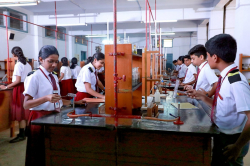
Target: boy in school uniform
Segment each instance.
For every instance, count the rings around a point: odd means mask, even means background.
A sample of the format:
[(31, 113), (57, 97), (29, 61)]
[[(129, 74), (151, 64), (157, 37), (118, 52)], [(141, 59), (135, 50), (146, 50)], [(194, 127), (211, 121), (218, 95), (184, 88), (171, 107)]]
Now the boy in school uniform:
[(179, 81), (183, 81), (184, 80), (187, 68), (187, 67), (184, 63), (184, 56), (180, 56), (177, 61), (177, 64), (179, 65), (178, 74), (178, 78), (181, 80)]
[(184, 62), (187, 67), (187, 70), (186, 71), (184, 80), (180, 85), (184, 86), (185, 85), (192, 85), (196, 82), (196, 78), (195, 80), (197, 74), (196, 69), (191, 62), (191, 60), (190, 55), (186, 55), (185, 57), (184, 55)]
[(187, 90), (194, 89), (203, 91), (203, 93), (209, 97), (212, 97), (214, 94), (216, 89), (218, 78), (215, 74), (214, 70), (211, 69), (207, 61), (206, 62), (207, 57), (206, 48), (202, 45), (199, 44), (190, 49), (189, 53), (188, 54), (190, 55), (192, 64), (198, 67), (198, 72), (196, 77), (196, 81), (194, 85), (186, 85), (184, 88)]
[(173, 63), (174, 66), (173, 75), (177, 76), (178, 75), (179, 65), (177, 64), (177, 60), (174, 60)]
[(211, 121), (217, 126), (221, 133), (217, 136), (214, 137), (214, 143), (212, 161), (211, 166), (218, 166), (231, 165), (236, 166), (243, 165), (243, 158), (247, 153), (249, 148), (250, 130), (250, 87), (246, 79), (243, 74), (239, 72), (234, 62), (237, 50), (237, 45), (234, 38), (227, 34), (221, 34), (215, 36), (206, 42), (205, 46), (207, 50), (208, 62), (211, 68), (220, 70), (221, 74), (219, 78), (214, 99), (209, 98), (200, 91), (193, 90), (189, 90), (188, 93), (191, 97), (202, 100), (212, 107), (211, 112)]

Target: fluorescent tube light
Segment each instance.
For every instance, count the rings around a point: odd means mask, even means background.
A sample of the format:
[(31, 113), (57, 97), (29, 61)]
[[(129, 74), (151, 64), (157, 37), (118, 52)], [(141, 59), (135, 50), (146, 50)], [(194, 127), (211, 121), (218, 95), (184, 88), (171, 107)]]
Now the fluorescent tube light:
[(96, 37), (107, 37), (107, 35), (87, 35), (89, 36), (84, 36), (89, 38)]
[(9, 3), (0, 3), (0, 7), (13, 6), (30, 6), (39, 4), (36, 2), (34, 3), (21, 3), (17, 4), (11, 3), (13, 4)]
[(87, 25), (84, 23), (80, 23), (76, 24), (59, 24), (56, 26), (76, 26)]
[[(172, 32), (168, 32), (166, 33), (161, 33), (162, 36), (163, 35), (174, 35), (176, 34)], [(151, 36), (155, 35), (154, 33), (151, 33)], [(156, 35), (160, 35), (161, 34), (156, 34)]]
[(0, 0), (0, 3), (26, 3), (37, 2), (37, 0)]
[[(179, 20), (156, 20), (155, 22), (159, 23), (170, 22), (177, 22)], [(149, 22), (152, 23), (154, 23), (154, 21)], [(145, 20), (144, 23), (146, 23)], [(149, 23), (148, 21), (147, 23)]]

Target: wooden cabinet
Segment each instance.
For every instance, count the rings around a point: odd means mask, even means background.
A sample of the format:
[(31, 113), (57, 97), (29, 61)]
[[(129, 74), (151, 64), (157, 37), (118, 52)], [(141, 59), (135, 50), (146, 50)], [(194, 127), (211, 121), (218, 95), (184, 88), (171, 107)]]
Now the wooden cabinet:
[[(126, 81), (120, 80), (118, 82), (118, 108), (127, 108), (117, 111), (117, 114), (122, 115), (132, 115), (132, 108), (140, 108), (142, 104), (142, 82), (141, 84), (142, 78), (142, 55), (132, 54), (132, 44), (117, 44), (117, 52), (122, 54), (117, 55), (117, 71), (118, 77), (126, 76)], [(113, 53), (113, 45), (105, 45), (105, 108), (106, 114), (114, 114), (114, 111), (109, 109), (110, 107), (114, 107), (115, 102), (114, 99), (114, 56), (110, 56), (110, 53)], [(132, 68), (139, 67), (139, 76), (140, 80), (139, 83), (132, 87)]]
[(249, 73), (250, 69), (250, 66), (249, 65), (250, 63), (248, 63), (247, 62), (248, 67), (247, 65), (248, 69), (244, 69), (246, 68), (245, 64), (243, 67), (244, 62), (243, 64), (243, 58), (246, 59), (246, 58), (250, 58), (250, 56), (245, 56), (247, 55), (240, 54), (239, 65), (239, 71), (242, 72), (247, 72), (248, 71)]

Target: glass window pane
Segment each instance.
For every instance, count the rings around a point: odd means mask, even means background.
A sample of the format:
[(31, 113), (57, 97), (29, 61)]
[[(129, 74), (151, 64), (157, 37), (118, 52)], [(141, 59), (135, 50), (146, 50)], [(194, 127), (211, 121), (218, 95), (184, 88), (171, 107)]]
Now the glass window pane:
[(20, 30), (24, 30), (23, 25), (24, 25), (23, 21), (17, 20), (19, 19), (23, 20), (23, 15), (12, 11), (10, 11), (9, 14), (11, 17), (14, 17), (18, 19), (10, 18), (10, 27), (13, 28)]
[(164, 39), (164, 47), (173, 47), (173, 43), (172, 39)]

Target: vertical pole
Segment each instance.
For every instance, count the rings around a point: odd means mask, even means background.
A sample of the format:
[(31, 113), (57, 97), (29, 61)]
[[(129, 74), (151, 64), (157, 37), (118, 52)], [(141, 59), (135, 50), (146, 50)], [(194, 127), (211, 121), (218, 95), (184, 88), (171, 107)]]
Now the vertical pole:
[(93, 55), (92, 52), (92, 44), (93, 40), (92, 33), (92, 23), (91, 25), (91, 57)]
[[(162, 73), (162, 56), (160, 56), (160, 76)], [(160, 44), (159, 42), (160, 55), (162, 53), (161, 44), (161, 27), (160, 30)]]
[(151, 50), (151, 21), (150, 12), (149, 15), (149, 50)]
[(57, 17), (56, 4), (56, 0), (55, 2), (55, 12), (56, 26), (56, 30), (55, 34), (56, 44), (56, 49), (57, 47), (57, 29), (58, 31), (57, 26)]
[(67, 46), (66, 37), (66, 33), (65, 35), (65, 57), (67, 57)]
[(9, 43), (8, 28), (8, 23), (7, 16), (5, 16), (6, 26), (6, 32), (7, 46), (7, 51), (8, 55), (7, 60), (7, 72), (8, 82), (11, 82), (10, 75), (10, 67), (9, 52)]
[(115, 113), (115, 126), (119, 125), (118, 124), (117, 113), (118, 103), (117, 86), (117, 75), (118, 77), (117, 70), (117, 14), (116, 16), (117, 12), (117, 10), (116, 6), (117, 8), (116, 0), (113, 0), (113, 10), (114, 18), (113, 25), (114, 35), (113, 33), (114, 39), (113, 38), (114, 42), (114, 54), (113, 52), (114, 58), (114, 95), (115, 105), (114, 109)]
[(87, 53), (86, 58), (88, 58), (88, 43), (89, 41), (87, 39)]
[(110, 44), (109, 39), (109, 20), (107, 20), (107, 44)]
[(145, 10), (146, 18), (145, 16), (146, 21), (146, 25), (145, 23), (146, 29), (146, 51), (147, 49), (147, 0), (145, 0)]

